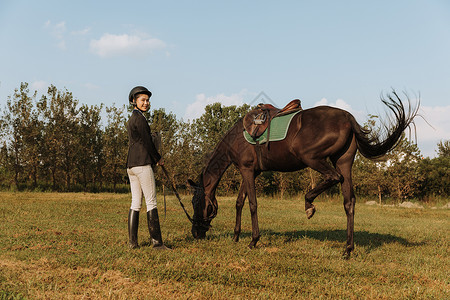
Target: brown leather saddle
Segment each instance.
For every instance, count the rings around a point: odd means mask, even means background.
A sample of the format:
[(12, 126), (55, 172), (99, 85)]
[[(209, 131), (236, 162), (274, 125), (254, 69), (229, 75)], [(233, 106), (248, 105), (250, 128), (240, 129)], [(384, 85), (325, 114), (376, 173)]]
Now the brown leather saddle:
[(290, 102), (283, 108), (279, 109), (270, 104), (266, 104), (260, 103), (256, 108), (252, 110), (244, 116), (243, 121), (244, 129), (249, 133), (251, 137), (255, 140), (260, 136), (268, 129), (268, 135), (267, 139), (269, 138), (270, 128), (270, 124), (271, 120), (275, 117), (292, 113), (297, 111), (302, 110), (301, 103), (299, 99), (295, 99)]

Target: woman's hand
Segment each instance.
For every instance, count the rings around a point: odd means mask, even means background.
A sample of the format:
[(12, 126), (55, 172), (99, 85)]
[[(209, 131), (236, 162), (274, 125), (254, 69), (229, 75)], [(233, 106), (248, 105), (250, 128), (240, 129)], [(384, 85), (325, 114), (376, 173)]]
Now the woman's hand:
[(163, 166), (164, 164), (164, 160), (162, 157), (157, 163), (158, 166)]

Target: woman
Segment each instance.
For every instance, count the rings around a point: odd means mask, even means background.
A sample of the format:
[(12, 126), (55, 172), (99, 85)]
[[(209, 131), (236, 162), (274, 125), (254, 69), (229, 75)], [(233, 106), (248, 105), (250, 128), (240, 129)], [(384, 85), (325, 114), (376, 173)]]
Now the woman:
[(135, 107), (127, 124), (127, 129), (129, 140), (129, 147), (127, 159), (127, 171), (130, 182), (132, 197), (132, 201), (128, 216), (129, 248), (138, 248), (138, 243), (137, 234), (138, 230), (139, 214), (141, 207), (143, 193), (145, 198), (147, 211), (147, 222), (151, 240), (154, 248), (159, 249), (169, 249), (163, 244), (162, 239), (157, 208), (155, 179), (152, 167), (156, 165), (163, 165), (164, 163), (153, 142), (150, 129), (146, 119), (143, 114), (148, 110), (150, 106), (149, 99), (152, 94), (148, 89), (142, 86), (137, 86), (132, 89), (129, 94), (129, 102)]

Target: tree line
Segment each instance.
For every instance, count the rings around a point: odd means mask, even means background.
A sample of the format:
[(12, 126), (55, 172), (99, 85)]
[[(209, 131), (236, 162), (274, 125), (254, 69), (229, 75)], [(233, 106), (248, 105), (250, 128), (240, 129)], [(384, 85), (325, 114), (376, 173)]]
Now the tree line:
[[(22, 83), (9, 98), (0, 112), (1, 143), (0, 148), (0, 189), (9, 190), (112, 192), (129, 192), (126, 161), (128, 146), (126, 124), (132, 108), (125, 105), (120, 106), (90, 105), (82, 104), (66, 89), (60, 90), (51, 84), (46, 94), (37, 100), (37, 92), (31, 92), (27, 83)], [(412, 198), (424, 200), (438, 196), (447, 197), (450, 193), (449, 167), (450, 163), (450, 140), (439, 142), (437, 158), (423, 158), (416, 144), (403, 137), (397, 147), (382, 159), (375, 161), (368, 160), (358, 154), (355, 160), (353, 171), (354, 184), (357, 195), (373, 198), (383, 201), (390, 198), (399, 201)], [(145, 114), (153, 132), (159, 132), (162, 139), (160, 149), (173, 181), (180, 190), (187, 190), (186, 184), (187, 178), (196, 179), (205, 164), (205, 160), (226, 131), (252, 108), (247, 104), (240, 106), (223, 106), (219, 102), (207, 106), (201, 117), (190, 122), (179, 120), (174, 114), (163, 109), (154, 109)], [(320, 174), (309, 169), (290, 173), (265, 172), (257, 178), (257, 189), (259, 193), (282, 196), (304, 193), (320, 181)], [(218, 192), (222, 194), (237, 193), (241, 180), (238, 170), (232, 165), (221, 180)], [(167, 184), (157, 166), (157, 185), (160, 189)], [(365, 126), (376, 131), (375, 116), (371, 116)], [(327, 193), (338, 193), (340, 186), (336, 186)]]

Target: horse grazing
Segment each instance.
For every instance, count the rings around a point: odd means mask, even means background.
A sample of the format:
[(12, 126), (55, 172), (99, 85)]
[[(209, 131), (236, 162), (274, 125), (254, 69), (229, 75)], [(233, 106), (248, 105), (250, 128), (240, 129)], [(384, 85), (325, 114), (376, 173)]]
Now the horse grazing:
[(253, 145), (246, 141), (243, 134), (244, 126), (242, 118), (226, 133), (216, 147), (199, 177), (198, 184), (189, 179), (189, 184), (195, 188), (192, 201), (194, 210), (192, 232), (194, 238), (204, 238), (212, 220), (217, 214), (218, 207), (215, 192), (221, 178), (228, 167), (233, 163), (239, 170), (243, 178), (236, 205), (236, 223), (234, 241), (238, 241), (241, 229), (240, 220), (245, 197), (248, 196), (252, 225), (252, 239), (248, 247), (253, 248), (257, 243), (260, 237), (257, 214), (257, 201), (255, 187), (255, 179), (262, 171), (274, 171), (289, 172), (309, 167), (321, 173), (324, 180), (305, 194), (305, 209), (307, 217), (311, 218), (315, 212), (313, 201), (320, 194), (334, 185), (340, 183), (344, 201), (344, 207), (347, 217), (347, 239), (344, 257), (348, 258), (354, 247), (354, 213), (356, 200), (353, 188), (351, 173), (352, 166), (357, 150), (366, 158), (373, 159), (381, 157), (396, 146), (404, 131), (413, 121), (418, 112), (419, 104), (413, 109), (409, 103), (407, 111), (398, 94), (393, 90), (393, 96), (388, 94), (386, 99), (381, 96), (381, 101), (395, 114), (384, 127), (384, 131), (371, 131), (360, 126), (349, 112), (333, 107), (321, 106), (301, 111), (292, 118), (285, 139), (273, 142), (269, 146), (261, 145)]

